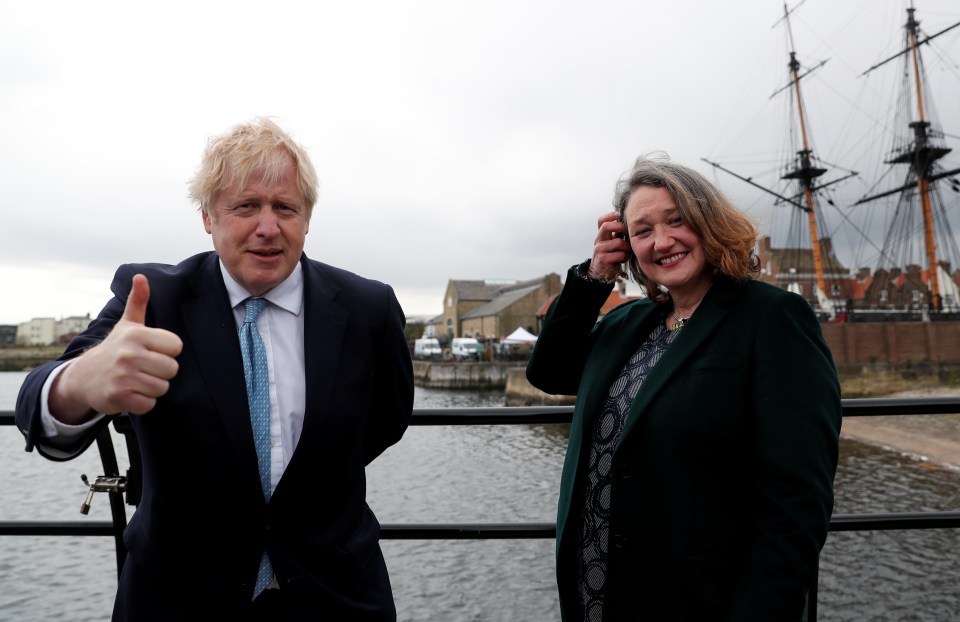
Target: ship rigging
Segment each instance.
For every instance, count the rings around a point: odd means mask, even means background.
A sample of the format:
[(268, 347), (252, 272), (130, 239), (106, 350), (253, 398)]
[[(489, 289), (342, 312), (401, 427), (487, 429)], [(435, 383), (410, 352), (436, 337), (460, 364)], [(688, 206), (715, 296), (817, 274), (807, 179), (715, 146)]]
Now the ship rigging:
[[(840, 209), (834, 190), (859, 173), (821, 160), (816, 154), (801, 82), (827, 64), (825, 59), (805, 69), (799, 59), (790, 22), (792, 10), (784, 5), (783, 23), (788, 49), (789, 84), (775, 91), (771, 98), (789, 91), (789, 145), (778, 174), (779, 191), (707, 158), (707, 163), (775, 197), (774, 205), (786, 206), (789, 215), (786, 235), (777, 240), (779, 247), (773, 247), (769, 237), (762, 238), (759, 250), (764, 271), (760, 277), (804, 295), (825, 319), (925, 319), (960, 319), (960, 298), (956, 284), (960, 277), (960, 257), (953, 227), (960, 205), (946, 194), (945, 187), (960, 192), (960, 184), (955, 177), (960, 168), (943, 166), (940, 161), (952, 151), (945, 143), (944, 134), (934, 114), (920, 46), (930, 46), (936, 38), (960, 26), (960, 21), (929, 36), (921, 31), (912, 4), (907, 10), (904, 47), (862, 73), (866, 76), (895, 60), (903, 61), (895, 127), (909, 130), (907, 134), (899, 131), (883, 162), (889, 167), (907, 168), (895, 188), (882, 189), (888, 174), (881, 177), (867, 192)], [(822, 204), (827, 203), (849, 237), (852, 230), (857, 243), (856, 257), (869, 253), (872, 259), (854, 274), (837, 259), (831, 235), (840, 229), (830, 229)], [(896, 199), (892, 215), (880, 226), (872, 223), (877, 201)], [(885, 230), (882, 245), (876, 245), (865, 231)], [(863, 224), (854, 223), (854, 214), (862, 215)]]
[[(884, 241), (881, 269), (892, 269), (897, 263), (910, 261), (909, 247), (904, 244), (912, 231), (922, 231), (928, 289), (925, 307), (935, 312), (944, 311), (945, 303), (948, 310), (955, 310), (960, 302), (957, 297), (957, 288), (948, 275), (950, 264), (944, 257), (954, 257), (953, 267), (957, 267), (956, 258), (960, 257), (941, 189), (937, 182), (945, 179), (956, 189), (959, 183), (950, 177), (960, 172), (960, 168), (944, 169), (938, 162), (953, 150), (945, 145), (943, 131), (931, 121), (929, 92), (920, 46), (959, 26), (958, 22), (932, 35), (921, 38), (920, 24), (916, 18), (914, 6), (907, 8), (908, 17), (905, 26), (905, 44), (902, 50), (865, 71), (863, 76), (895, 60), (902, 60), (903, 94), (913, 93), (912, 107), (916, 115), (912, 121), (904, 113), (899, 120), (898, 127), (906, 126), (910, 131), (896, 136), (886, 164), (906, 166), (904, 182), (898, 187), (860, 198), (855, 205), (865, 204), (881, 198), (895, 195), (900, 198)], [(904, 97), (904, 104), (909, 106), (911, 97)]]

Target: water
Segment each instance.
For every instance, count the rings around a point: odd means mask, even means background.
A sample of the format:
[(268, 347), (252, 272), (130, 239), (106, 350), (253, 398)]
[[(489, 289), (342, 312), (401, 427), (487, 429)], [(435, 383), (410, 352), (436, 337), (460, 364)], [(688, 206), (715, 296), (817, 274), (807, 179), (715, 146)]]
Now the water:
[[(842, 622), (887, 621), (960, 621), (960, 529), (831, 533), (821, 554), (818, 620)], [(926, 462), (843, 439), (835, 488), (837, 499), (835, 513), (954, 511), (960, 509), (960, 471), (935, 467)]]
[[(369, 503), (382, 522), (552, 522), (555, 518), (555, 505), (566, 438), (565, 426), (419, 426), (410, 428), (401, 443), (391, 448), (368, 469)], [(560, 620), (553, 570), (554, 540), (414, 541), (382, 541), (382, 546), (391, 576), (400, 620), (415, 622), (504, 620)], [(464, 393), (417, 388), (416, 407), (504, 406), (502, 393)]]
[[(564, 426), (502, 426), (414, 427), (368, 469), (369, 502), (383, 523), (460, 522), (552, 522), (566, 438)], [(402, 622), (557, 622), (560, 616), (554, 583), (553, 540), (413, 541), (382, 541)], [(818, 611), (820, 621), (960, 621), (960, 529), (904, 532), (832, 533), (822, 553)], [(116, 566), (112, 539), (102, 537), (6, 537), (0, 555), (0, 619), (30, 622), (65, 620), (81, 622), (108, 620), (116, 585)], [(960, 471), (931, 467), (927, 462), (843, 439), (836, 488), (837, 514), (960, 509)], [(20, 434), (11, 428), (0, 428), (0, 470), (6, 477), (0, 492), (0, 520), (110, 520), (106, 498), (96, 498), (88, 518), (78, 514), (84, 492), (79, 473), (100, 474), (98, 453), (92, 451), (69, 463), (54, 463), (24, 452)], [(502, 394), (416, 389), (416, 407), (503, 406)], [(23, 373), (0, 373), (0, 410), (12, 410)], [(117, 443), (118, 459), (125, 465), (126, 451)]]

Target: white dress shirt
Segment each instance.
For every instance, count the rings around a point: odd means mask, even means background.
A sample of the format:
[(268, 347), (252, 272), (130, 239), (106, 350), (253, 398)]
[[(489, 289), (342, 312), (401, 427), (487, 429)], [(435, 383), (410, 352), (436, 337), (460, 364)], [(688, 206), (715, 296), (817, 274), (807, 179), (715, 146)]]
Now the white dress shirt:
[[(267, 355), (268, 364), (271, 419), (270, 424), (271, 446), (271, 492), (275, 489), (298, 443), (302, 429), (305, 409), (305, 365), (304, 342), (303, 287), (302, 265), (298, 263), (289, 277), (261, 296), (269, 302), (259, 316), (257, 324)], [(232, 278), (221, 261), (220, 267), (234, 315), (238, 331), (245, 318), (245, 301), (251, 295)]]

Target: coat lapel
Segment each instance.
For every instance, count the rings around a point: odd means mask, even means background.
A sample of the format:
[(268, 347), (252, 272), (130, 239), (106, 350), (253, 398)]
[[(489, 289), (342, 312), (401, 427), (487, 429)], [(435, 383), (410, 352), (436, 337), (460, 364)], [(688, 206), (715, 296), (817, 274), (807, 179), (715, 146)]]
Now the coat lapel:
[(609, 324), (602, 326), (603, 335), (599, 336), (594, 349), (605, 354), (601, 357), (591, 357), (581, 381), (563, 469), (558, 515), (558, 547), (566, 524), (579, 470), (579, 462), (589, 446), (596, 418), (606, 399), (609, 388), (628, 358), (634, 353), (660, 317), (659, 307), (654, 304), (633, 304), (620, 318), (608, 320)]
[(610, 386), (622, 370), (626, 361), (638, 348), (660, 318), (660, 308), (655, 304), (633, 305), (622, 318), (603, 328), (603, 335), (598, 341), (595, 350), (603, 353), (603, 357), (592, 357), (581, 381), (581, 394), (578, 398), (588, 405), (590, 410), (584, 413), (584, 428), (591, 431), (596, 417), (605, 402)]
[[(690, 322), (682, 328), (681, 332), (671, 344), (645, 380), (631, 407), (617, 446), (622, 446), (624, 439), (639, 425), (639, 421), (644, 417), (648, 407), (675, 375), (688, 363), (691, 358), (710, 337), (729, 312), (736, 286), (726, 279), (719, 279), (710, 289), (699, 306)], [(649, 331), (643, 333), (645, 338)]]

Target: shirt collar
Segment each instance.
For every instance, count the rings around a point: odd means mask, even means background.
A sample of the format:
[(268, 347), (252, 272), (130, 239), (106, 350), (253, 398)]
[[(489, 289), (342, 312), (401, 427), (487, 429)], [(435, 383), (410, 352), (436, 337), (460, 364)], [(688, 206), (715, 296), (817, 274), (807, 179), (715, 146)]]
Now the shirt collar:
[[(295, 315), (300, 315), (303, 301), (303, 282), (302, 265), (298, 262), (290, 275), (283, 281), (261, 296), (272, 304)], [(221, 272), (227, 291), (230, 302), (231, 308), (235, 308), (252, 295), (229, 274), (221, 258), (219, 262)]]

